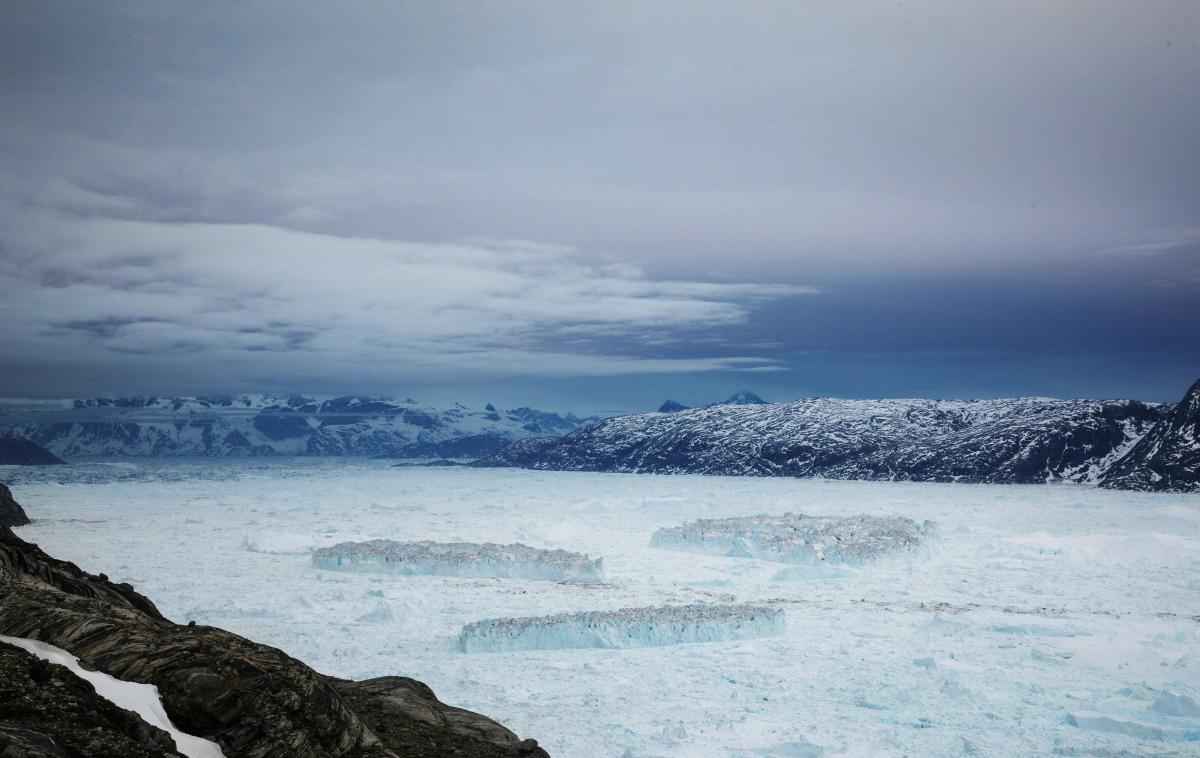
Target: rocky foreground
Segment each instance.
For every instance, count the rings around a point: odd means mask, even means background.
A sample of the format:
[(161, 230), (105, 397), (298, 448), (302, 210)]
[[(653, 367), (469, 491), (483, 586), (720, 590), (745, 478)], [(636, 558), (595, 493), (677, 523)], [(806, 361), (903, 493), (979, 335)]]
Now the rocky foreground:
[[(326, 677), (280, 651), (215, 627), (177, 624), (163, 617), (151, 601), (127, 584), (117, 584), (53, 557), (15, 535), (9, 527), (20, 509), (0, 484), (0, 512), (9, 514), (0, 524), (0, 634), (39, 640), (71, 652), (85, 665), (124, 680), (156, 685), (168, 716), (179, 730), (219, 743), (225, 755), (279, 758), (480, 756), (484, 758), (547, 755), (534, 740), (524, 740), (485, 716), (442, 704), (425, 684), (400, 676), (356, 682)], [(165, 733), (98, 697), (91, 685), (60, 666), (48, 664), (15, 647), (0, 642), (0, 755), (33, 757), (75, 755), (106, 756), (176, 755)]]

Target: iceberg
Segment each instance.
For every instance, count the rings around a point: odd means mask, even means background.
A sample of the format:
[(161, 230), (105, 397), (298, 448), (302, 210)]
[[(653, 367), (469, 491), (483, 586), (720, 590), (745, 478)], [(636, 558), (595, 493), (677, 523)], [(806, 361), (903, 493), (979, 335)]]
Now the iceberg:
[(659, 529), (652, 535), (651, 545), (662, 548), (738, 557), (746, 557), (786, 563), (811, 565), (823, 562), (858, 566), (889, 552), (915, 549), (937, 529), (933, 522), (918, 523), (905, 517), (860, 515), (848, 517), (819, 517), (790, 512), (779, 515), (760, 515), (719, 519), (702, 519), (679, 526)]
[(563, 550), (544, 550), (518, 543), (506, 545), (483, 543), (400, 542), (388, 540), (372, 540), (363, 542), (347, 542), (315, 550), (312, 554), (313, 565), (321, 569), (348, 571), (389, 573), (407, 575), (437, 575), (463, 577), (510, 578), (563, 581), (598, 582), (604, 579), (603, 559)]
[(463, 626), (459, 638), (460, 649), (468, 653), (583, 648), (623, 648), (737, 640), (770, 636), (781, 633), (785, 626), (785, 615), (781, 609), (768, 606), (744, 604), (694, 604), (690, 605), (630, 608), (608, 611), (592, 611), (535, 617), (485, 619)]

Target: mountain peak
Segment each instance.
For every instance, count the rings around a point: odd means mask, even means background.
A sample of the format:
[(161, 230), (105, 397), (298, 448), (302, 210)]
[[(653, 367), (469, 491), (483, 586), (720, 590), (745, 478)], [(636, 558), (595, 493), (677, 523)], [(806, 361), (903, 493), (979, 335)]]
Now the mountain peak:
[(673, 413), (689, 409), (688, 407), (674, 400), (668, 399), (662, 403), (657, 412), (662, 413)]
[(764, 405), (768, 403), (759, 396), (748, 390), (740, 390), (721, 403), (721, 405)]
[(1107, 488), (1158, 491), (1200, 491), (1200, 379), (1188, 389), (1180, 402), (1105, 473), (1101, 486)]

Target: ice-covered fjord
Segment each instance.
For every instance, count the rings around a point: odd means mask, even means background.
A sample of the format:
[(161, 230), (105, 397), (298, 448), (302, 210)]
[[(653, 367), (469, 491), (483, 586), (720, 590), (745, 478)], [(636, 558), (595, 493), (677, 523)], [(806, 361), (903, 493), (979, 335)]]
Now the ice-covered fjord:
[[(218, 625), (285, 650), (327, 674), (357, 678), (400, 673), (429, 683), (444, 701), (492, 715), (521, 734), (534, 736), (555, 756), (1197, 755), (1200, 718), (1200, 497), (1098, 490), (1078, 485), (1010, 486), (569, 473), (404, 467), (374, 460), (310, 460), (94, 462), (41, 469), (0, 469), (35, 522), (18, 532), (47, 551), (136, 586), (173, 619)], [(699, 604), (768, 606), (785, 614), (787, 625), (768, 637), (649, 647), (530, 650), (467, 655), (459, 643), (463, 627), (488, 619), (520, 619)], [(836, 518), (895, 517), (939, 525), (918, 550), (902, 549), (859, 565), (787, 567), (759, 558), (664, 550), (650, 544), (655, 531), (698, 521), (790, 513)], [(312, 549), (373, 539), (529, 545), (605, 557), (605, 582), (568, 582), (319, 570), (312, 563)]]

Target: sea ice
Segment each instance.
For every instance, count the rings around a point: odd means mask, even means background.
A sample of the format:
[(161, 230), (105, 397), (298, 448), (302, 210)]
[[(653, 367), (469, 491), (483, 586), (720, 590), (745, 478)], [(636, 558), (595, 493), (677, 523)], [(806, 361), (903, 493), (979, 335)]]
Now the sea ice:
[(618, 648), (663, 646), (685, 643), (726, 641), (770, 636), (784, 631), (785, 617), (782, 610), (767, 606), (743, 604), (713, 605), (712, 604), (628, 608), (610, 611), (592, 611), (535, 617), (485, 619), (465, 625), (459, 636), (460, 647), (465, 653), (578, 648)]
[(603, 559), (592, 560), (586, 554), (534, 548), (520, 543), (504, 545), (485, 543), (398, 542), (389, 540), (373, 540), (364, 542), (346, 542), (313, 551), (312, 565), (325, 569), (349, 571), (393, 573), (407, 575), (438, 575), (462, 577), (483, 577), (592, 582), (604, 581)]
[(657, 547), (798, 564), (813, 564), (821, 562), (858, 565), (893, 551), (914, 549), (933, 532), (935, 525), (928, 520), (920, 524), (908, 518), (861, 515), (845, 517), (817, 517), (791, 512), (778, 515), (762, 515), (716, 519), (701, 519), (678, 527), (662, 528), (653, 533), (651, 544)]
[[(428, 683), (444, 702), (499, 718), (521, 736), (534, 737), (556, 758), (656, 756), (748, 758), (817, 752), (804, 741), (840, 756), (952, 756), (1122, 755), (1131, 758), (1196, 754), (1200, 699), (1200, 495), (1112, 491), (1074, 485), (974, 485), (745, 477), (645, 476), (496, 469), (393, 467), (388, 460), (308, 457), (229, 461), (143, 460), (134, 468), (89, 462), (50, 467), (0, 467), (0, 474), (35, 522), (16, 531), (55, 556), (133, 584), (173, 620), (213, 624), (277, 648), (327, 674), (348, 680), (400, 674)], [(696, 603), (745, 603), (784, 608), (787, 625), (778, 635), (719, 644), (686, 644), (627, 649), (571, 649), (487, 655), (461, 653), (459, 631), (481, 618), (544, 616), (593, 609), (676, 606)], [(792, 508), (834, 517), (895, 514), (939, 524), (912, 561), (906, 551), (871, 563), (868, 571), (823, 561), (813, 566), (706, 557), (651, 546), (654, 529), (702, 518), (740, 517)], [(527, 544), (604, 555), (606, 584), (441, 577), (431, 581), (393, 575), (311, 569), (312, 549), (376, 537)], [(1105, 727), (1094, 715), (1151, 726), (1144, 738)], [(782, 585), (774, 576), (827, 574), (829, 581)], [(381, 604), (391, 608), (392, 621), (371, 621)], [(241, 549), (246, 536), (271, 554)], [(912, 664), (919, 657), (937, 662), (933, 671)], [(685, 724), (687, 737), (661, 732)]]

